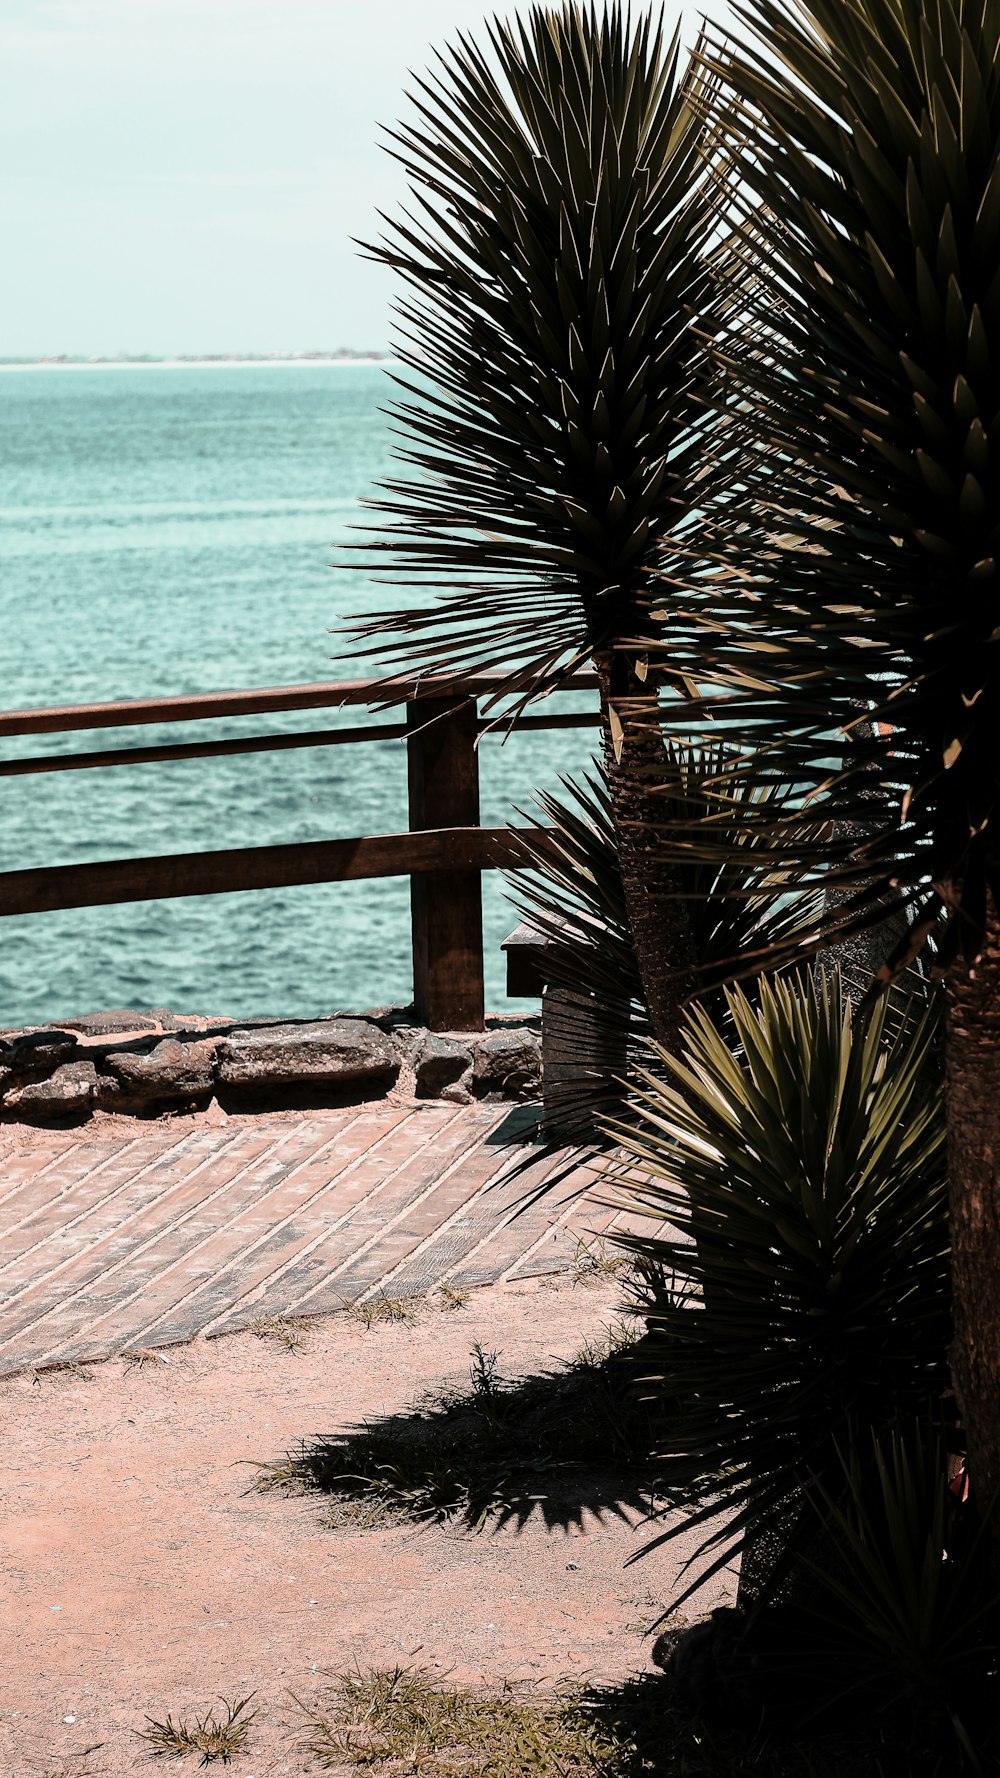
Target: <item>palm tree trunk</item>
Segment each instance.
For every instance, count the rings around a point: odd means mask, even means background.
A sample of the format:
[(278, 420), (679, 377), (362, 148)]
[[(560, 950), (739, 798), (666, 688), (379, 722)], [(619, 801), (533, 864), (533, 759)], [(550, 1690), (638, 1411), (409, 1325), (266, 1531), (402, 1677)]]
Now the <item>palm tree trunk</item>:
[[(869, 989), (871, 981), (904, 936), (909, 924), (904, 914), (897, 914), (878, 924), (820, 951), (815, 958), (816, 971), (841, 968), (849, 997), (857, 1003)], [(856, 822), (833, 821), (829, 826), (833, 842), (857, 835), (859, 843), (867, 836), (867, 826)], [(843, 760), (845, 770), (852, 764), (851, 747), (871, 738), (872, 724), (867, 721), (862, 728), (852, 729)], [(824, 897), (824, 915), (830, 915), (836, 906), (850, 899), (853, 889), (826, 889)], [(864, 793), (872, 803), (876, 824), (884, 814), (885, 794), (876, 785)], [(871, 707), (859, 700), (851, 700), (855, 709), (866, 710)]]
[[(955, 1332), (951, 1357), (955, 1391), (968, 1443), (970, 1479), (981, 1509), (1000, 1492), (1000, 916), (993, 897), (989, 897), (985, 949), (972, 969), (960, 961), (952, 966), (947, 982), (946, 1056), (952, 1274)], [(1000, 1501), (993, 1522), (994, 1565), (1000, 1578)]]
[[(657, 687), (652, 670), (645, 682), (640, 682), (629, 665), (624, 699), (648, 698), (648, 713), (625, 713), (612, 689), (612, 660), (607, 655), (595, 661), (600, 686), (602, 731), (608, 786), (617, 835), (621, 873), (632, 937), (650, 1018), (656, 1038), (671, 1054), (679, 1053), (682, 1004), (693, 988), (696, 959), (688, 907), (678, 894), (679, 881), (663, 834), (655, 829), (663, 810), (656, 788), (664, 779), (664, 751), (660, 729), (650, 718), (657, 706)], [(616, 746), (612, 708), (623, 726)], [(622, 672), (621, 656), (615, 665), (616, 677)]]

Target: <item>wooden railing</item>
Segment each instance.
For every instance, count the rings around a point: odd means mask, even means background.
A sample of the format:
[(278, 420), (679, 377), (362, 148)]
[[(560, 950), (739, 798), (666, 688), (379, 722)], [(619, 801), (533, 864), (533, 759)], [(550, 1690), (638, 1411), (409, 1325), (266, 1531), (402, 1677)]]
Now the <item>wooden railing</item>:
[[(408, 829), (404, 832), (347, 839), (170, 854), (0, 872), (0, 915), (26, 914), (64, 908), (400, 875), (410, 876), (414, 989), (417, 1018), (433, 1030), (481, 1030), (485, 1012), (481, 872), (523, 862), (523, 829), (481, 827), (477, 741), (487, 724), (479, 714), (478, 699), (499, 690), (498, 676), (395, 681), (397, 695), (405, 692), (405, 721), (213, 740), (0, 758), (0, 777), (402, 739), (408, 755)], [(385, 681), (364, 680), (0, 712), (0, 737), (95, 730), (353, 705), (386, 707)], [(524, 730), (593, 725), (597, 710), (517, 717), (509, 726)], [(584, 673), (573, 679), (572, 690), (590, 689), (597, 680)]]

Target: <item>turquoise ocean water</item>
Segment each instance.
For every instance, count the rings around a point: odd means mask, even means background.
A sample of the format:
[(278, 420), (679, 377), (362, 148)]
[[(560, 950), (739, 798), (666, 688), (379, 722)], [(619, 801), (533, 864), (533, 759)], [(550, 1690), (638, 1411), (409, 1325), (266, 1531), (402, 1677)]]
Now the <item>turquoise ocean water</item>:
[[(382, 365), (325, 365), (16, 370), (0, 373), (0, 615), (3, 635), (1, 708), (95, 701), (361, 676), (368, 668), (343, 658), (338, 619), (386, 603), (392, 596), (359, 573), (330, 566), (362, 513), (359, 503), (390, 466), (391, 435), (379, 408), (390, 392)], [(115, 1006), (170, 1007), (184, 1012), (310, 1016), (410, 999), (408, 882), (394, 879), (85, 909), (0, 920), (0, 1026), (51, 1020)], [(0, 780), (0, 870), (127, 856), (399, 831), (407, 825), (403, 744), (382, 743)], [(589, 762), (592, 730), (484, 739), (481, 747), (482, 819), (497, 824), (528, 803), (532, 791)], [(307, 711), (268, 717), (0, 741), (3, 756), (355, 723), (359, 712)], [(496, 873), (485, 877), (487, 1005), (513, 1011), (505, 998), (499, 942), (515, 918)]]

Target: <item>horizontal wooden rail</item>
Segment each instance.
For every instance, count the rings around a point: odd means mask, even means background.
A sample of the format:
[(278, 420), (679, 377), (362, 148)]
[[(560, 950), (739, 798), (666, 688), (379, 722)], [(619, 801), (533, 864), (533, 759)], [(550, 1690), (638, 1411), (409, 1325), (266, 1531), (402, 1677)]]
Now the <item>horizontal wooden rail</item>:
[(188, 759), (221, 757), (267, 751), (282, 751), (339, 744), (369, 742), (402, 738), (407, 734), (407, 725), (394, 723), (342, 729), (317, 730), (298, 733), (242, 737), (222, 741), (164, 744), (158, 746), (114, 748), (73, 753), (40, 755), (0, 761), (0, 777), (19, 776), (56, 771), (77, 770), (177, 761)]
[(357, 838), (157, 856), (0, 872), (0, 915), (49, 912), (57, 909), (372, 878), (517, 867), (527, 862), (526, 838), (535, 842), (536, 829), (471, 827), (411, 832)]
[[(410, 731), (405, 723), (373, 724), (369, 726), (307, 731), (285, 734), (239, 737), (216, 742), (166, 743), (158, 746), (113, 748), (81, 752), (38, 755), (0, 761), (0, 778), (59, 772), (242, 755), (257, 752), (275, 752), (334, 745), (366, 743), (404, 738)], [(599, 714), (567, 712), (544, 717), (523, 717), (501, 725), (479, 722), (479, 733), (503, 734), (509, 729), (532, 731), (592, 726), (599, 722)]]
[[(478, 741), (487, 733), (578, 727), (597, 723), (599, 712), (551, 712), (483, 720), (476, 703), (480, 696), (501, 702), (508, 681), (499, 673), (465, 676), (430, 675), (346, 681), (0, 712), (0, 737), (204, 720), (365, 704), (373, 716), (405, 704), (406, 723), (380, 721), (298, 732), (60, 752), (0, 760), (1, 777), (406, 739), (410, 831), (394, 834), (50, 866), (0, 873), (0, 917), (71, 908), (382, 877), (409, 876), (416, 1017), (435, 1030), (483, 1028), (484, 990), (481, 871), (529, 864), (528, 836), (535, 852), (548, 842), (536, 828), (479, 827)], [(590, 671), (571, 675), (561, 690), (595, 689), (597, 677)]]
[[(355, 704), (378, 706), (454, 694), (458, 698), (491, 694), (503, 689), (504, 677), (498, 673), (461, 677), (428, 675), (390, 680), (372, 678), (78, 705), (42, 707), (0, 712), (0, 736), (129, 726), (208, 719)], [(567, 681), (566, 689), (589, 690), (598, 684), (594, 673), (580, 672)]]

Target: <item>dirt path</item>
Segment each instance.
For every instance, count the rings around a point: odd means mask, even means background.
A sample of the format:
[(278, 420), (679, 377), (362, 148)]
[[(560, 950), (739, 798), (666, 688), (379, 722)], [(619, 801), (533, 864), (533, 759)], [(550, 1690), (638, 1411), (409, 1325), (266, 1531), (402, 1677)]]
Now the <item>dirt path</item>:
[(199, 1758), (153, 1760), (133, 1734), (146, 1717), (192, 1716), (255, 1691), (259, 1710), (245, 1753), (224, 1769), (234, 1778), (263, 1778), (320, 1770), (295, 1749), (302, 1722), (289, 1694), (308, 1702), (323, 1693), (323, 1669), (412, 1663), (465, 1683), (526, 1679), (545, 1687), (565, 1675), (617, 1678), (649, 1667), (649, 1645), (641, 1633), (671, 1596), (683, 1552), (678, 1545), (625, 1570), (623, 1563), (643, 1541), (634, 1510), (597, 1517), (590, 1509), (549, 1530), (536, 1514), (524, 1528), (469, 1534), (453, 1526), (350, 1532), (323, 1527), (324, 1496), (246, 1493), (254, 1472), (245, 1459), (275, 1460), (301, 1440), (406, 1407), (427, 1392), (468, 1382), (471, 1347), (497, 1354), (503, 1376), (537, 1373), (599, 1336), (620, 1305), (618, 1287), (563, 1278), (483, 1287), (458, 1311), (425, 1310), (415, 1323), (363, 1327), (342, 1315), (320, 1321), (298, 1354), (247, 1333), (196, 1342), (137, 1366), (115, 1359), (74, 1372), (25, 1373), (0, 1382), (3, 1661), (0, 1665), (0, 1770), (6, 1778), (123, 1778), (144, 1771), (196, 1772)]

